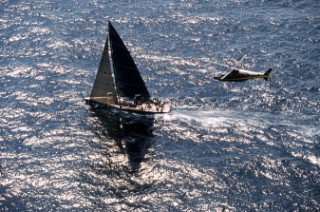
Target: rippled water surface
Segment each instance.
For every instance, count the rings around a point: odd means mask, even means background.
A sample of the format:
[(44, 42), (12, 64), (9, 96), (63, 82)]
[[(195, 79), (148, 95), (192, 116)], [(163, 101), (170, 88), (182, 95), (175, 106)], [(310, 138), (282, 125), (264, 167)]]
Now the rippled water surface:
[[(0, 5), (0, 86), (0, 211), (91, 210), (190, 211), (313, 211), (320, 208), (320, 96), (320, 50), (319, 41), (320, 28), (319, 1), (283, 0), (278, 1), (212, 0), (174, 0), (156, 1), (126, 0), (111, 1), (93, 0), (39, 1), (1, 0)], [(107, 32), (107, 20), (112, 22), (130, 50), (152, 95), (172, 100), (173, 110), (169, 114), (141, 117), (99, 109), (91, 108), (82, 100), (90, 93), (98, 66)], [(249, 55), (242, 66), (247, 69), (258, 71), (273, 69), (271, 81), (255, 80), (238, 83), (214, 81), (213, 77), (224, 73), (236, 63), (236, 59), (245, 54)]]

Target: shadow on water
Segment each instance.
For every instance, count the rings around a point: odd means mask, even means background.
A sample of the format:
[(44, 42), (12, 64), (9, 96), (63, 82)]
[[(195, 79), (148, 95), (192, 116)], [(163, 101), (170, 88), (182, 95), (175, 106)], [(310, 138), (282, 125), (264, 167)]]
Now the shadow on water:
[[(105, 136), (111, 138), (118, 149), (120, 153), (127, 156), (128, 164), (128, 169), (129, 173), (135, 173), (139, 171), (140, 165), (144, 159), (146, 154), (152, 143), (150, 138), (152, 137), (152, 132), (154, 119), (153, 115), (141, 115), (131, 114), (124, 112), (115, 111), (108, 108), (99, 108), (91, 107), (92, 115), (98, 118), (100, 124), (96, 125), (97, 134), (101, 133)], [(107, 149), (103, 149), (105, 156), (111, 156)]]

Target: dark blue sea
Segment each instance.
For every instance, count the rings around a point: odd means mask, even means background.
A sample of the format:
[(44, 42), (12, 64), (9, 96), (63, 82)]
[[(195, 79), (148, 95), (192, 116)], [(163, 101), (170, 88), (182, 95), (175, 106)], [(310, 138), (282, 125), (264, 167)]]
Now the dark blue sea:
[[(320, 2), (316, 0), (165, 0), (161, 1), (149, 0), (0, 0), (0, 211), (320, 211)], [(107, 34), (108, 19), (112, 22), (130, 51), (152, 96), (171, 101), (173, 107), (170, 113), (146, 117), (91, 107), (82, 100), (89, 95), (96, 75)], [(212, 78), (226, 73), (237, 64), (237, 59), (246, 54), (249, 56), (242, 63), (241, 68), (259, 72), (272, 68), (272, 75), (269, 81), (258, 79), (241, 82), (218, 82)]]

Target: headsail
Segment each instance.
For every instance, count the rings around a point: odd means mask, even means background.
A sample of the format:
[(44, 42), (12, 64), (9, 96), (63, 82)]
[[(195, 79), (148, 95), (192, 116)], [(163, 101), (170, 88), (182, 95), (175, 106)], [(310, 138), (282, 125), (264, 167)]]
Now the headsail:
[(107, 38), (105, 45), (101, 60), (96, 78), (91, 92), (90, 97), (113, 97), (109, 99), (115, 101), (112, 103), (115, 103), (116, 99), (116, 92), (110, 67), (110, 63), (108, 51), (108, 40)]
[(109, 21), (109, 37), (111, 48), (111, 54), (112, 58), (115, 77), (115, 80), (118, 96), (133, 99), (138, 96), (147, 101), (150, 97), (150, 95), (141, 76), (135, 63), (128, 50), (125, 46), (122, 40), (117, 32)]

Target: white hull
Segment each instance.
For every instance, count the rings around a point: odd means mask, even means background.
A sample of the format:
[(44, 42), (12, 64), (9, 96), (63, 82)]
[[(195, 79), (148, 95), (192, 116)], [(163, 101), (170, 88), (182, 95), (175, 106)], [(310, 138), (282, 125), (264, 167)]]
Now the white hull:
[(140, 104), (124, 105), (115, 104), (114, 101), (113, 97), (90, 97), (85, 100), (91, 103), (96, 103), (107, 106), (115, 108), (120, 110), (129, 111), (137, 113), (166, 113), (170, 112), (171, 108), (171, 106), (170, 102), (165, 101), (153, 102), (149, 102)]

